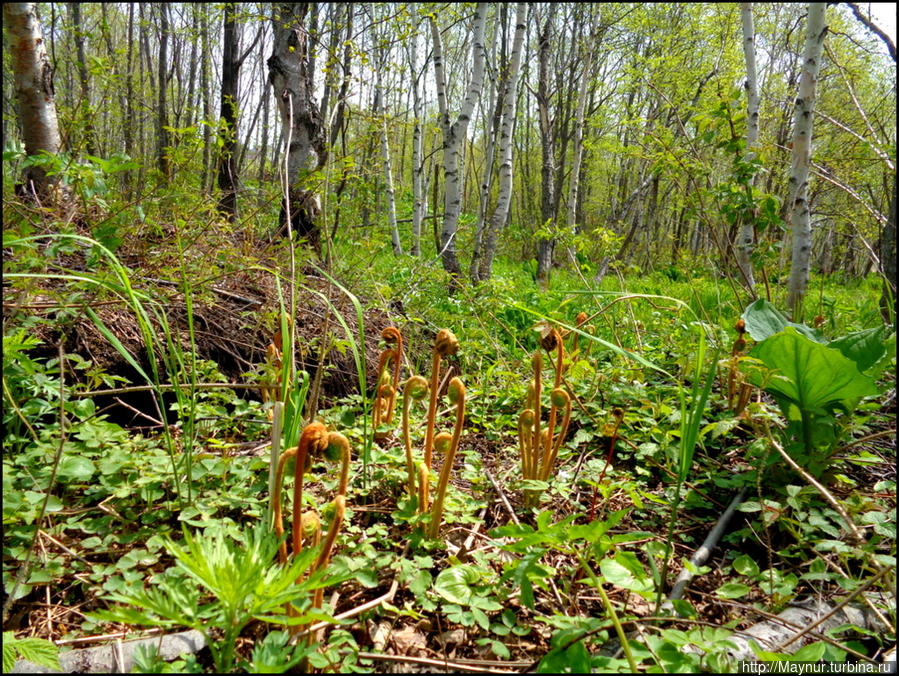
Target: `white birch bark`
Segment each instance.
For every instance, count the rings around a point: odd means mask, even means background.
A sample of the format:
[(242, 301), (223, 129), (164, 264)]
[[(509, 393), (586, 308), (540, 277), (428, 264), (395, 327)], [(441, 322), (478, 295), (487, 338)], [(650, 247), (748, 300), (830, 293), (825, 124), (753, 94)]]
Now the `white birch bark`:
[[(9, 43), (15, 90), (26, 155), (36, 155), (42, 151), (52, 154), (58, 153), (61, 142), (56, 110), (52, 77), (53, 73), (46, 50), (41, 25), (36, 13), (36, 3), (4, 3), (3, 9), (4, 21)], [(27, 193), (42, 194), (47, 183), (46, 172), (41, 167), (31, 167), (25, 171), (24, 179)]]
[[(424, 163), (423, 158), (423, 137), (422, 122), (423, 110), (420, 87), (420, 74), (418, 70), (418, 45), (417, 34), (413, 32), (411, 49), (407, 46), (412, 76), (413, 113), (414, 121), (412, 151), (412, 177), (413, 199), (412, 224), (412, 239), (411, 252), (413, 256), (421, 256), (421, 226), (426, 207), (426, 197), (423, 184)], [(409, 12), (416, 17), (416, 11), (414, 3)]]
[[(397, 222), (396, 211), (395, 190), (393, 180), (388, 134), (387, 115), (386, 106), (384, 100), (382, 73), (387, 68), (385, 49), (382, 45), (379, 49), (379, 63), (376, 69), (375, 115), (379, 117), (380, 143), (384, 175), (388, 217), (393, 252), (395, 256), (403, 255)], [(373, 37), (376, 43), (380, 40), (373, 30)]]
[(456, 235), (461, 207), (461, 190), (464, 167), (461, 156), (468, 126), (483, 84), (486, 50), (483, 42), (486, 19), (487, 3), (478, 3), (475, 12), (472, 33), (472, 72), (467, 91), (457, 118), (452, 124), (448, 112), (446, 77), (442, 45), (439, 28), (433, 13), (429, 18), (433, 43), (433, 55), (437, 95), (440, 113), (440, 124), (443, 134), (443, 141), (445, 188), (445, 203), (443, 227), (440, 236), (441, 256), (444, 269), (451, 274), (450, 290), (457, 288), (460, 271), (456, 246)]
[(499, 134), (499, 130), (502, 114), (502, 92), (499, 101), (495, 100), (496, 83), (491, 83), (488, 89), (487, 105), (482, 108), (487, 111), (494, 110), (492, 125), (485, 124), (485, 134), (488, 138), (485, 152), (484, 173), (480, 188), (479, 208), (470, 264), (469, 275), (472, 282), (477, 282), (479, 278), (485, 235), (487, 228), (487, 214), (493, 182), (496, 145), (496, 138)]
[(808, 180), (813, 129), (813, 117), (816, 100), (816, 86), (826, 30), (825, 19), (826, 3), (809, 3), (806, 42), (802, 60), (803, 64), (795, 105), (791, 172), (789, 183), (792, 230), (792, 255), (787, 304), (791, 310), (794, 321), (802, 321), (802, 305), (808, 284), (811, 241), (810, 210), (808, 200)]
[[(740, 3), (742, 23), (743, 48), (747, 74), (746, 82), (747, 98), (747, 129), (746, 160), (751, 161), (754, 157), (759, 135), (759, 98), (755, 51), (755, 34), (751, 3)], [(745, 282), (752, 290), (755, 285), (751, 255), (754, 248), (754, 224), (748, 219), (743, 218), (735, 245), (735, 254)]]
[(516, 26), (510, 58), (509, 71), (503, 96), (503, 114), (499, 140), (501, 160), (498, 174), (499, 188), (497, 205), (490, 222), (483, 254), (478, 271), (479, 280), (489, 279), (496, 248), (497, 235), (507, 219), (511, 202), (513, 171), (513, 134), (517, 105), (517, 94), (523, 39), (526, 27), (526, 3), (516, 3)]
[[(598, 39), (594, 31), (590, 37), (591, 44), (586, 50), (586, 56), (584, 62), (584, 67), (579, 85), (574, 125), (573, 152), (573, 157), (566, 212), (566, 226), (575, 234), (577, 228), (576, 217), (580, 172), (583, 155), (583, 142), (586, 106), (587, 96), (591, 79)], [(571, 264), (576, 267), (577, 263), (574, 248), (569, 246), (568, 254)]]

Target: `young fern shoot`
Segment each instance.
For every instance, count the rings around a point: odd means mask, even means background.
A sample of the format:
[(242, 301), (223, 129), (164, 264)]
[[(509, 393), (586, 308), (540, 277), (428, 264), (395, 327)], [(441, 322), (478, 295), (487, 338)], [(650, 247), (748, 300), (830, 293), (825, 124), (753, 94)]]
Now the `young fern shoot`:
[(464, 422), (465, 404), (465, 386), (457, 376), (450, 381), (448, 391), (448, 400), (456, 407), (456, 419), (452, 435), (444, 432), (435, 437), (435, 447), (443, 456), (443, 462), (434, 503), (431, 513), (429, 535), (432, 539), (437, 537), (442, 519), (443, 507), (450, 476), (456, 452), (457, 452)]

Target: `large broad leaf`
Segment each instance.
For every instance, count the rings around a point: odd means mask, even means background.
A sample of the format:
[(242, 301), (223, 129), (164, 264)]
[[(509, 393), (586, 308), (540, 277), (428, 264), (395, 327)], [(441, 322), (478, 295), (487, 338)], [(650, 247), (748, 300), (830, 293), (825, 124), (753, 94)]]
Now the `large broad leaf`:
[(764, 299), (759, 299), (746, 308), (742, 316), (747, 332), (755, 341), (760, 342), (782, 331), (787, 327), (792, 327), (811, 340), (820, 343), (826, 342), (819, 332), (804, 325), (791, 322), (770, 303)]
[(859, 371), (876, 379), (888, 365), (894, 352), (895, 338), (892, 334), (892, 329), (885, 325), (852, 333), (830, 342), (828, 346), (838, 350), (846, 357), (856, 363)]
[(839, 407), (848, 412), (852, 411), (862, 397), (877, 394), (872, 378), (860, 373), (856, 363), (846, 357), (838, 350), (810, 340), (790, 326), (782, 332), (774, 335), (755, 346), (750, 354), (764, 363), (774, 374), (751, 373), (749, 377), (752, 383), (763, 387), (778, 398), (782, 407), (788, 412), (788, 403), (795, 405), (801, 413), (814, 414)]
[(478, 572), (470, 566), (462, 564), (454, 566), (440, 572), (435, 580), (434, 589), (439, 595), (449, 602), (465, 606), (470, 605), (475, 593), (472, 585), (476, 584), (480, 578)]

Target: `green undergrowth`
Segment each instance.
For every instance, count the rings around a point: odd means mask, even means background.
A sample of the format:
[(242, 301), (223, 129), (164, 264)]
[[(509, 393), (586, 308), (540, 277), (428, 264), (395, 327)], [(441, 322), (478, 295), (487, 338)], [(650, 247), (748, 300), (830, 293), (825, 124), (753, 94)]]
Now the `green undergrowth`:
[[(87, 355), (54, 353), (38, 329), (78, 318), (64, 307), (55, 318), (19, 312), (4, 325), (4, 586), (13, 630), (54, 641), (149, 626), (200, 628), (212, 645), (211, 655), (167, 665), (148, 653), (138, 659), (142, 668), (278, 670), (294, 664), (340, 672), (384, 669), (365, 652), (408, 653), (410, 646), (425, 645), (430, 654), (534, 666), (540, 671), (726, 671), (736, 668), (728, 649), (735, 632), (808, 596), (851, 600), (888, 624), (848, 625), (812, 635), (803, 650), (757, 654), (757, 659), (868, 660), (895, 641), (895, 471), (895, 408), (883, 405), (895, 383), (890, 332), (880, 327), (878, 280), (812, 279), (807, 306), (816, 327), (779, 326), (771, 336), (756, 332), (746, 349), (736, 350), (734, 324), (747, 314), (751, 300), (724, 278), (695, 269), (613, 270), (596, 286), (567, 270), (555, 270), (546, 289), (539, 288), (528, 265), (500, 258), (489, 282), (446, 296), (447, 278), (434, 258), (415, 260), (338, 245), (330, 273), (360, 302), (357, 328), (364, 333), (368, 310), (384, 311), (403, 332), (412, 373), (427, 373), (435, 330), (450, 327), (461, 347), (450, 362), (466, 386), (466, 425), (447, 494), (440, 537), (431, 540), (406, 486), (405, 454), (399, 436), (372, 442), (370, 390), (325, 403), (316, 416), (349, 439), (353, 453), (347, 513), (327, 573), (290, 592), (274, 572), (266, 584), (240, 579), (225, 585), (214, 572), (240, 570), (245, 556), (260, 574), (276, 570), (274, 535), (262, 527), (269, 505), (268, 405), (240, 390), (197, 390), (198, 384), (225, 380), (214, 363), (196, 358), (196, 336), (145, 336), (175, 378), (178, 394), (163, 396), (158, 373), (128, 384), (96, 367)], [(162, 329), (167, 309), (151, 295), (149, 277), (175, 280), (185, 298), (202, 299), (200, 280), (237, 274), (242, 244), (233, 244), (212, 262), (190, 254), (202, 235), (177, 218), (172, 225), (184, 244), (176, 261), (147, 270), (126, 264), (91, 240), (5, 231), (5, 243), (20, 254), (4, 264), (14, 287), (31, 292), (53, 279), (47, 297), (75, 308), (93, 290), (95, 299), (125, 298), (129, 313), (146, 313), (146, 329)], [(572, 331), (578, 312), (587, 314), (577, 352), (570, 349), (563, 383), (573, 400), (571, 424), (552, 474), (545, 482), (522, 481), (516, 432), (531, 375), (531, 359), (549, 325)], [(166, 434), (139, 434), (111, 421), (86, 391), (130, 385), (152, 385), (166, 409)], [(329, 629), (319, 640), (292, 647), (286, 628), (329, 619), (384, 594), (396, 584), (382, 604)], [(746, 497), (710, 560), (697, 566), (687, 560), (740, 490)], [(338, 483), (332, 467), (313, 461), (304, 486), (305, 507), (323, 503)], [(759, 386), (739, 412), (728, 398), (729, 377)], [(684, 598), (664, 605), (674, 577), (685, 567), (697, 576)], [(846, 372), (846, 382), (809, 405), (835, 363)], [(334, 322), (342, 347), (360, 356), (359, 335)], [(785, 292), (772, 286), (773, 306), (753, 306), (770, 322)], [(309, 610), (309, 594), (327, 585), (322, 611)], [(800, 462), (805, 476), (779, 458), (778, 447)], [(286, 252), (276, 244), (270, 262), (257, 259), (259, 274)], [(97, 319), (96, 326), (117, 350), (115, 333)], [(828, 428), (826, 437), (802, 432), (812, 422)], [(52, 623), (33, 608), (53, 608)], [(793, 370), (777, 360), (792, 354)]]

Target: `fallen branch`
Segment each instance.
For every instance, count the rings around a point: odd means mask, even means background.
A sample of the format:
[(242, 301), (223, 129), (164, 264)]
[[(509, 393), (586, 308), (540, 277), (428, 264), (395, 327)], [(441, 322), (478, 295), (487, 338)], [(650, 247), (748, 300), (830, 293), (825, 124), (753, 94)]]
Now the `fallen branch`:
[[(738, 492), (701, 545), (690, 559), (692, 566), (698, 567), (704, 564), (722, 536), (734, 512), (744, 499), (746, 491), (745, 487)], [(684, 591), (694, 576), (689, 567), (685, 566), (674, 583), (669, 599), (663, 607), (668, 608), (672, 607), (671, 601), (682, 598)]]

